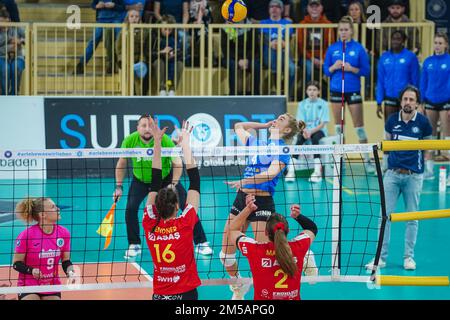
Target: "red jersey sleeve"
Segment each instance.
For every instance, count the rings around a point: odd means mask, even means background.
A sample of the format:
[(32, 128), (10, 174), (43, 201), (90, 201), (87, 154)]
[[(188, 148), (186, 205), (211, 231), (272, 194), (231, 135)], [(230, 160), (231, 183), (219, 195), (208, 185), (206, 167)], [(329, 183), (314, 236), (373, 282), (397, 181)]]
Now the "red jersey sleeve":
[(289, 242), (291, 246), (291, 248), (295, 249), (295, 254), (298, 258), (299, 256), (302, 258), (305, 256), (311, 244), (311, 238), (305, 233), (301, 233)]
[(192, 205), (188, 204), (187, 204), (185, 208), (180, 217), (184, 224), (193, 228), (195, 226), (199, 219), (197, 213), (195, 209)]
[(237, 246), (238, 244), (239, 249), (243, 255), (249, 258), (255, 250), (254, 250), (257, 244), (256, 240), (253, 239), (245, 236), (242, 236), (242, 237), (238, 239)]
[(156, 209), (153, 205), (149, 205), (144, 208), (144, 212), (143, 223), (144, 230), (151, 230), (156, 223), (157, 219)]

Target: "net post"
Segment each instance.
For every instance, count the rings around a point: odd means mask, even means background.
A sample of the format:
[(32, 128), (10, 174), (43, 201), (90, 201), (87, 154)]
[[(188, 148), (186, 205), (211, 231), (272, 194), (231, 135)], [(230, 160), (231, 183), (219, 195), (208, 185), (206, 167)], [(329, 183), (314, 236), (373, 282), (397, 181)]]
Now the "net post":
[(380, 160), (378, 152), (379, 149), (377, 145), (373, 145), (373, 152), (375, 163), (378, 180), (380, 193), (381, 220), (379, 236), (376, 253), (374, 260), (374, 268), (372, 269), (371, 278), (373, 282), (375, 279), (379, 261), (381, 254), (381, 250), (384, 238), (384, 233), (386, 224), (388, 218), (386, 212), (386, 206), (384, 188), (382, 171), (380, 163)]
[(332, 210), (332, 249), (331, 260), (332, 272), (331, 276), (334, 281), (338, 281), (340, 274), (340, 254), (341, 248), (340, 244), (341, 236), (341, 225), (342, 203), (342, 178), (343, 156), (342, 152), (334, 155), (335, 159), (335, 163), (340, 165), (335, 165), (333, 171), (333, 194), (332, 199), (333, 203)]

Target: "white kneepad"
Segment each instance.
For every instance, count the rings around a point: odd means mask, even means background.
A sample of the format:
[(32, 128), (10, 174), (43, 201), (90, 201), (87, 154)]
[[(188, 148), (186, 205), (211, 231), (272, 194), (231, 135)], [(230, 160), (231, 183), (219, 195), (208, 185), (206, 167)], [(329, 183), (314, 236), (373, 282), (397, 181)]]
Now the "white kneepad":
[(236, 260), (236, 253), (229, 254), (225, 254), (222, 250), (219, 255), (221, 263), (226, 267), (230, 267), (234, 265), (237, 261)]

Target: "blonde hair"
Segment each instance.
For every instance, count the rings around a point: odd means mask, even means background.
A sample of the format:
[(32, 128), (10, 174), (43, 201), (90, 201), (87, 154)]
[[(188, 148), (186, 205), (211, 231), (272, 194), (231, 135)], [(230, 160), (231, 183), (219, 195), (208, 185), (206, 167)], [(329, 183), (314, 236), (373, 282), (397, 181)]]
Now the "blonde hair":
[(40, 219), (39, 213), (44, 212), (44, 205), (48, 198), (42, 197), (35, 198), (26, 198), (18, 203), (16, 206), (16, 214), (18, 218), (28, 223), (35, 221), (39, 223)]
[[(289, 277), (293, 277), (297, 273), (298, 269), (296, 262), (295, 263), (291, 247), (290, 247), (287, 239), (287, 235), (289, 231), (288, 223), (285, 218), (281, 215), (277, 213), (273, 213), (267, 221), (266, 228), (267, 233), (270, 241), (274, 242), (275, 253), (275, 257), (281, 268)], [(280, 229), (280, 223), (283, 226)]]
[[(349, 3), (348, 8), (348, 16), (350, 16), (349, 14), (350, 10), (350, 6), (355, 5), (357, 5), (359, 7), (361, 14), (361, 22), (366, 22), (367, 19), (366, 18), (364, 7), (364, 5), (360, 2), (356, 0), (353, 0)], [(353, 21), (353, 18), (352, 19)]]
[(292, 115), (288, 113), (286, 113), (289, 122), (288, 123), (287, 128), (290, 128), (291, 130), (283, 136), (283, 140), (285, 140), (285, 142), (291, 142), (294, 137), (299, 133), (303, 131), (306, 126), (306, 124), (302, 121), (297, 121), (295, 117)]
[(133, 9), (129, 9), (127, 12), (125, 19), (125, 23), (129, 24), (129, 15), (131, 11), (134, 11), (139, 13), (139, 23), (142, 23), (142, 16), (139, 11), (140, 10)]

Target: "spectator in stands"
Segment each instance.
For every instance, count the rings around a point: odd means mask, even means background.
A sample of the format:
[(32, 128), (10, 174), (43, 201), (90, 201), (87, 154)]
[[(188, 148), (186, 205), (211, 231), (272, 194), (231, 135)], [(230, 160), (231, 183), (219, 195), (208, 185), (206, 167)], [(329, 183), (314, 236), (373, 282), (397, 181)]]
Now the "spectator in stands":
[[(160, 23), (163, 15), (169, 16), (169, 15), (175, 18), (175, 23), (180, 24), (188, 24), (189, 22), (190, 16), (189, 12), (190, 0), (155, 0), (154, 5), (154, 15), (157, 21)], [(191, 44), (189, 32), (182, 29), (177, 30), (179, 40), (181, 41), (181, 47), (184, 47), (184, 57), (186, 61), (189, 65), (191, 58)]]
[(6, 9), (9, 15), (11, 23), (12, 22), (20, 22), (19, 11), (16, 3), (15, 0), (0, 0), (0, 7), (4, 6)]
[[(330, 87), (331, 103), (334, 115), (335, 123), (335, 131), (338, 136), (341, 132), (342, 85), (342, 72), (345, 72), (344, 100), (348, 105), (352, 117), (354, 128), (360, 143), (368, 143), (368, 138), (364, 127), (363, 114), (363, 103), (361, 93), (361, 77), (368, 77), (370, 70), (368, 56), (364, 47), (358, 42), (353, 39), (353, 32), (354, 28), (352, 18), (348, 16), (344, 16), (339, 23), (338, 32), (340, 40), (329, 47), (326, 54), (325, 61), (323, 66), (325, 74), (330, 77)], [(365, 154), (365, 165), (368, 173), (374, 173), (375, 169), (370, 159), (368, 154)], [(345, 40), (345, 64), (343, 64), (343, 50)]]
[[(248, 28), (239, 28), (229, 27), (221, 30), (220, 35), (221, 33), (222, 66), (226, 68), (229, 72), (229, 95), (239, 95), (243, 94), (254, 95), (259, 95), (260, 91), (260, 69), (258, 33)], [(240, 91), (239, 82), (246, 83), (245, 88), (247, 92)], [(251, 82), (247, 84), (246, 77), (250, 74), (253, 80), (253, 89)], [(247, 19), (243, 23), (248, 24), (251, 22)], [(227, 21), (226, 24), (235, 25)]]
[[(367, 3), (366, 6), (367, 7), (374, 5), (378, 6), (380, 8), (381, 16), (381, 21), (383, 21), (387, 18), (388, 14), (388, 5), (385, 3), (390, 0), (366, 0)], [(410, 8), (409, 4), (409, 0), (404, 0), (405, 8), (405, 14), (409, 16), (409, 8)]]
[(384, 101), (384, 118), (386, 122), (390, 115), (400, 110), (400, 102), (398, 98), (401, 91), (408, 85), (419, 86), (420, 72), (420, 67), (418, 58), (414, 53), (406, 49), (404, 45), (407, 39), (406, 34), (401, 30), (397, 30), (391, 33), (391, 50), (384, 52), (380, 58), (377, 69), (377, 84), (376, 88), (377, 114), (378, 118), (382, 119), (382, 105)]
[[(309, 139), (313, 145), (318, 145), (321, 139), (327, 136), (327, 125), (330, 120), (328, 103), (320, 97), (320, 85), (318, 81), (309, 81), (306, 87), (306, 93), (308, 98), (298, 103), (296, 120), (305, 122), (306, 126), (304, 130), (298, 134), (296, 144), (301, 145), (305, 144)], [(312, 182), (317, 183), (322, 181), (322, 167), (319, 153), (314, 155), (314, 170), (309, 180)], [(286, 176), (286, 181), (293, 181), (295, 178), (295, 170), (292, 161), (288, 168), (288, 172)]]
[(152, 1), (150, 0), (124, 0), (125, 9), (126, 15), (130, 16), (129, 15), (129, 10), (137, 10), (142, 18), (144, 10), (144, 9), (146, 6), (147, 2)]
[[(247, 8), (247, 15), (251, 22), (256, 24), (260, 23), (260, 21), (264, 20), (268, 20), (270, 17), (269, 10), (270, 0), (245, 0)], [(283, 10), (282, 9), (284, 19), (292, 21), (290, 16), (291, 0), (282, 0)]]
[[(212, 22), (212, 18), (211, 9), (209, 5), (207, 0), (191, 0), (189, 6), (189, 23), (194, 24), (205, 24), (205, 40), (208, 36), (208, 25)], [(193, 49), (194, 57), (194, 66), (200, 66), (200, 44), (201, 40), (200, 33), (200, 29), (192, 29), (189, 36), (193, 37), (192, 41), (194, 44), (194, 51)], [(204, 55), (207, 56), (207, 48), (206, 44), (204, 48), (205, 50)], [(193, 62), (188, 61), (188, 66)]]
[[(153, 42), (151, 51), (152, 53), (152, 65), (155, 70), (155, 74), (160, 82), (160, 96), (174, 96), (175, 92), (176, 86), (180, 80), (183, 69), (182, 56), (182, 46), (179, 45), (175, 46), (175, 33), (173, 28), (168, 27), (160, 29), (161, 35), (159, 36), (153, 36)], [(175, 24), (176, 22), (175, 18), (170, 15), (163, 15), (159, 21), (159, 23), (168, 25), (169, 24)], [(166, 65), (167, 67), (167, 73), (166, 70)]]
[[(362, 26), (367, 20), (364, 5), (359, 0), (353, 0), (349, 2), (348, 8), (347, 15), (352, 17), (354, 23), (358, 25), (358, 41), (362, 43)], [(366, 27), (366, 42), (365, 47), (369, 53), (372, 49), (372, 30)]]
[[(324, 14), (327, 18), (329, 20), (333, 23), (337, 23), (340, 19), (342, 15), (341, 15), (340, 11), (339, 6), (336, 5), (336, 1), (334, 0), (321, 0), (321, 3), (323, 7), (323, 12)], [(308, 1), (301, 1), (301, 19), (299, 20), (303, 20), (306, 16), (308, 14), (307, 9)]]
[[(144, 29), (136, 28), (134, 30), (134, 64), (133, 68), (134, 72), (134, 95), (148, 95), (149, 63), (149, 56), (150, 52), (149, 43), (149, 29), (143, 28)], [(142, 23), (142, 18), (141, 11), (136, 9), (130, 9), (127, 13), (126, 22), (129, 24), (137, 24)], [(116, 41), (116, 50), (118, 65), (121, 66), (122, 52), (122, 38), (118, 37)]]
[[(22, 73), (25, 68), (25, 59), (23, 51), (23, 47), (25, 43), (25, 33), (23, 29), (18, 27), (14, 27), (8, 28), (0, 27), (0, 79), (1, 95), (15, 95), (19, 94), (21, 77)], [(0, 10), (0, 22), (10, 22), (9, 13), (5, 10)]]
[[(382, 30), (382, 37), (380, 31), (377, 32), (377, 36), (375, 40), (377, 51), (380, 55), (384, 51), (389, 49), (389, 43), (390, 35), (394, 30), (399, 29), (403, 30), (406, 34), (408, 38), (407, 48), (417, 54), (418, 54), (420, 50), (419, 29), (412, 27), (384, 27)], [(388, 9), (389, 14), (387, 18), (382, 22), (387, 23), (411, 23), (415, 21), (410, 20), (406, 14), (405, 16), (406, 4), (405, 0), (389, 0), (389, 4)], [(379, 47), (381, 43), (382, 47), (380, 49)]]
[[(125, 6), (123, 0), (93, 0), (91, 6), (92, 8), (96, 10), (96, 21), (99, 23), (122, 23), (124, 19), (124, 14)], [(85, 67), (93, 56), (95, 50), (103, 37), (104, 28), (95, 28), (94, 34), (94, 38), (90, 40), (85, 52), (85, 56), (80, 57), (79, 63), (77, 64), (75, 72), (77, 74), (81, 74), (85, 73)], [(111, 30), (105, 30), (105, 46), (107, 54), (106, 61), (106, 69), (107, 73), (112, 73), (114, 60), (113, 53), (113, 43), (116, 41), (112, 39), (112, 34)], [(120, 28), (115, 28), (114, 33), (114, 39), (117, 39), (117, 36), (120, 32)]]
[[(306, 77), (305, 82), (310, 81), (314, 72), (314, 79), (318, 79), (320, 71), (322, 67), (326, 51), (331, 44), (334, 43), (334, 31), (330, 28), (302, 28), (297, 30), (298, 48), (300, 63), (300, 65), (305, 66)], [(323, 6), (320, 0), (308, 0), (307, 10), (308, 14), (299, 24), (332, 24), (323, 13)]]
[[(419, 208), (420, 194), (422, 190), (424, 166), (423, 152), (419, 150), (417, 151), (391, 151), (389, 155), (388, 168), (383, 178), (386, 207), (386, 213), (390, 213), (395, 212), (398, 199), (402, 194), (404, 201), (406, 212), (416, 212)], [(418, 89), (409, 85), (400, 93), (401, 111), (390, 116), (385, 125), (385, 139), (394, 141), (403, 140), (419, 140), (430, 139), (432, 134), (432, 129), (431, 125), (426, 117), (417, 111), (420, 100), (420, 94)], [(414, 251), (416, 243), (418, 230), (418, 220), (411, 220), (406, 223), (406, 228), (404, 244), (403, 266), (405, 270), (416, 270), (416, 265), (414, 258)], [(383, 242), (378, 267), (382, 268), (386, 266), (390, 237), (391, 224), (390, 219), (386, 219)], [(374, 260), (365, 265), (369, 270), (374, 268)]]
[[(449, 121), (450, 113), (450, 66), (449, 41), (448, 36), (442, 32), (435, 33), (434, 44), (434, 54), (426, 58), (423, 64), (420, 86), (421, 92), (425, 106), (427, 118), (429, 118), (433, 128), (433, 135), (432, 139), (437, 139), (437, 123), (440, 119), (440, 139), (450, 140), (450, 125)], [(434, 165), (431, 152), (427, 152), (425, 156), (426, 159), (425, 164), (426, 166), (425, 179), (434, 179)], [(442, 156), (442, 160), (448, 160), (448, 157)]]
[[(277, 69), (277, 59), (279, 58), (283, 61), (282, 70), (284, 70), (284, 65), (285, 61), (284, 56), (284, 50), (287, 39), (285, 39), (286, 33), (284, 26), (291, 23), (291, 21), (281, 17), (285, 6), (281, 0), (270, 0), (269, 7), (270, 18), (265, 20), (260, 21), (260, 24), (278, 24), (282, 25), (281, 32), (282, 36), (281, 44), (282, 48), (282, 57), (277, 57), (278, 35), (278, 28), (266, 28), (262, 29), (263, 39), (263, 63), (266, 68), (270, 65), (272, 73), (276, 73)], [(296, 68), (291, 55), (289, 57), (288, 63), (289, 65), (289, 95), (293, 98), (294, 81)]]

